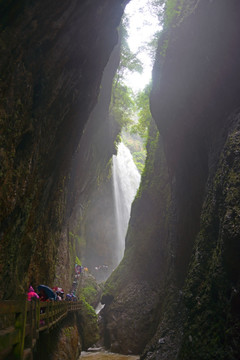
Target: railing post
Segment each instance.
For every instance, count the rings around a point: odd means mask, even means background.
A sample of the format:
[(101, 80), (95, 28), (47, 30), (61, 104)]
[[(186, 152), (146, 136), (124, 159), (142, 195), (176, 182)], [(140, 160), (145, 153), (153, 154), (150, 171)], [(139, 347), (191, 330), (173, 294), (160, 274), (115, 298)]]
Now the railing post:
[(35, 299), (31, 301), (31, 341), (32, 339), (31, 345), (33, 345), (33, 341), (34, 343), (36, 339), (37, 341), (38, 335), (39, 321), (38, 321), (40, 314), (39, 304), (39, 300), (37, 299)]
[(55, 307), (59, 304), (56, 302), (55, 301), (52, 305), (53, 316), (52, 317), (52, 322), (55, 323), (57, 316), (57, 307)]
[(51, 328), (52, 319), (53, 313), (53, 302), (51, 301), (49, 305), (50, 309), (49, 307), (49, 328)]
[(49, 327), (50, 323), (49, 325), (50, 320), (49, 315), (49, 301), (47, 304), (47, 320), (46, 318), (47, 322), (47, 330), (49, 333), (49, 329), (50, 325)]
[(35, 310), (36, 308), (35, 316), (36, 332), (36, 339), (38, 339), (39, 335), (40, 319), (40, 302), (38, 299), (36, 302), (36, 306)]
[(13, 354), (15, 359), (19, 359), (22, 360), (23, 356), (24, 347), (25, 337), (26, 320), (27, 314), (27, 300), (25, 295), (24, 298), (21, 300), (22, 304), (22, 310), (20, 313), (16, 313), (16, 315), (15, 328), (19, 330), (20, 336), (19, 340), (21, 341), (14, 347)]
[(30, 308), (29, 313), (29, 347), (32, 348), (33, 341), (34, 335), (35, 322), (34, 309), (34, 302), (33, 300), (27, 304)]

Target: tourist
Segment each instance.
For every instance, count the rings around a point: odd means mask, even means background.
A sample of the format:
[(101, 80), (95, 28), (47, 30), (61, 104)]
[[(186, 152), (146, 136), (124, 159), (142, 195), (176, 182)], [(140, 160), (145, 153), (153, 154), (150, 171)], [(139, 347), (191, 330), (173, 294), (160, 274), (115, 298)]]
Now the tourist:
[(56, 291), (56, 300), (58, 301), (62, 301), (63, 299), (63, 294), (65, 294), (61, 291)]
[(48, 296), (46, 294), (43, 289), (40, 289), (39, 295), (40, 301), (49, 301)]
[(29, 301), (31, 301), (33, 299), (39, 299), (39, 296), (38, 295), (34, 290), (32, 286), (30, 286), (28, 290), (27, 299)]
[(68, 293), (67, 295), (66, 293), (66, 299), (64, 300), (68, 301), (72, 301), (72, 295)]

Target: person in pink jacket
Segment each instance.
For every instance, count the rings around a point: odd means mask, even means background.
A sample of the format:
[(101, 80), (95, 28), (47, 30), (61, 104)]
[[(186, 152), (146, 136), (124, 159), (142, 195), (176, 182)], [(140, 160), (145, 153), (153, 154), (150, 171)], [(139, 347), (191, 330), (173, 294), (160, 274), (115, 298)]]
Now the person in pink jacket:
[(34, 290), (32, 286), (30, 286), (28, 292), (28, 296), (27, 294), (28, 298), (27, 297), (28, 301), (31, 301), (33, 297), (34, 298), (39, 299), (39, 296), (38, 295)]

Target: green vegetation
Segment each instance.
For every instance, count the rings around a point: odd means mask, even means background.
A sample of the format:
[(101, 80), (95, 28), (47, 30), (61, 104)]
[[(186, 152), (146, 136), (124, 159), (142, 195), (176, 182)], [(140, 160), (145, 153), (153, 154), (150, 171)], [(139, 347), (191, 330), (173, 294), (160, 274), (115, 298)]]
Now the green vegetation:
[[(124, 83), (125, 77), (128, 72), (142, 72), (142, 65), (137, 56), (138, 55), (131, 52), (127, 43), (128, 33), (127, 35), (128, 19), (124, 17), (120, 30), (122, 43), (120, 63), (113, 82), (112, 97), (110, 108), (110, 113), (120, 126), (122, 130), (122, 132), (116, 140), (116, 146), (119, 141), (123, 141), (130, 150), (134, 161), (140, 173), (143, 173), (146, 155), (145, 144), (147, 140), (149, 124), (152, 118), (151, 116), (149, 104), (149, 97), (151, 89), (151, 83), (147, 85), (144, 89), (136, 94)], [(150, 50), (152, 54), (155, 53), (157, 45), (157, 35), (152, 42), (145, 47), (146, 51)], [(153, 6), (156, 12), (158, 8), (160, 14), (159, 6), (162, 6), (162, 2), (159, 3), (155, 2)]]
[(131, 134), (128, 132), (123, 130), (121, 135), (121, 139), (124, 144), (128, 147), (132, 155), (133, 159), (134, 162), (140, 173), (142, 173), (144, 169), (146, 156), (146, 151), (145, 144), (143, 140), (137, 133), (133, 133)]
[(76, 255), (75, 262), (77, 265), (82, 265), (82, 264), (79, 258), (78, 259), (78, 255), (77, 257)]
[(199, 2), (199, 0), (150, 0), (149, 2), (149, 6), (151, 7), (153, 12), (158, 16), (159, 21), (162, 25), (165, 28), (169, 28), (168, 27), (173, 25), (176, 26), (187, 16), (195, 9)]
[(134, 97), (135, 117), (137, 116), (138, 121), (132, 121), (128, 126), (124, 128), (121, 135), (121, 139), (125, 145), (129, 148), (132, 154), (134, 162), (138, 169), (141, 174), (144, 170), (146, 155), (146, 144), (148, 137), (148, 131), (150, 122), (152, 118), (150, 110), (149, 101), (149, 97), (151, 89), (151, 84), (148, 84), (143, 90), (138, 92)]
[(82, 304), (82, 308), (79, 313), (80, 317), (81, 332), (83, 341), (83, 349), (86, 350), (91, 346), (98, 341), (99, 337), (99, 330), (97, 320), (97, 315), (94, 310), (92, 306), (87, 302), (83, 296), (81, 298)]
[(135, 105), (133, 99), (133, 93), (131, 89), (117, 79), (115, 78), (114, 80), (112, 98), (112, 102), (110, 108), (110, 113), (114, 118), (120, 126), (122, 128), (130, 124), (134, 115), (134, 111)]
[(73, 231), (69, 231), (69, 237), (71, 241), (72, 245), (71, 246), (73, 247), (74, 251), (72, 255), (73, 256), (72, 261), (73, 259), (72, 264), (74, 261), (74, 265), (76, 263), (79, 265), (81, 265), (82, 254), (84, 253), (86, 246), (86, 242), (83, 236), (78, 235), (78, 233), (80, 230), (80, 223), (78, 223)]
[(190, 15), (194, 10), (197, 6), (199, 2), (199, 0), (166, 0), (165, 3), (164, 22), (164, 26), (166, 27), (173, 26), (171, 25), (177, 26), (182, 22), (185, 17)]
[[(134, 161), (140, 173), (143, 172), (146, 153), (141, 136), (146, 137), (148, 123), (150, 115), (148, 98), (150, 90), (150, 85), (147, 89), (135, 96), (132, 90), (124, 83), (124, 79), (127, 72), (142, 72), (142, 63), (137, 57), (137, 55), (131, 52), (127, 43), (128, 34), (127, 33), (127, 27), (128, 21), (126, 17), (124, 17), (120, 30), (122, 43), (121, 46), (121, 54), (119, 67), (113, 81), (112, 96), (109, 113), (120, 126), (122, 130), (122, 134), (117, 136), (115, 144), (116, 146), (122, 140), (130, 150)], [(138, 113), (140, 114), (140, 122), (138, 126), (135, 119)]]
[(150, 110), (149, 99), (151, 88), (151, 83), (150, 83), (141, 91), (137, 94), (136, 99), (136, 104), (138, 117), (138, 121), (136, 124), (132, 125), (130, 129), (131, 133), (136, 133), (140, 135), (146, 141), (148, 134), (148, 130), (150, 122), (152, 118)]
[(65, 336), (71, 338), (72, 336), (73, 330), (74, 332), (74, 327), (72, 326), (67, 327), (63, 328), (63, 332)]
[(123, 259), (118, 266), (112, 273), (105, 283), (104, 286), (102, 297), (103, 302), (108, 300), (109, 299), (113, 299), (117, 294), (119, 292), (123, 289), (125, 285), (126, 285), (125, 280), (126, 277), (130, 278), (132, 274), (132, 272), (128, 272), (129, 261), (131, 261), (131, 248), (125, 255)]
[(127, 42), (127, 19), (128, 18), (124, 17), (120, 28), (121, 44), (121, 53), (119, 66), (113, 81), (112, 96), (110, 107), (110, 113), (121, 127), (121, 128), (125, 127), (131, 123), (134, 116), (135, 108), (134, 96), (132, 91), (124, 82), (125, 75), (127, 71), (134, 72), (142, 72), (142, 64), (135, 54), (131, 52)]
[(138, 170), (139, 170), (139, 171), (141, 175), (144, 170), (146, 156), (145, 153), (146, 153), (144, 148), (142, 152), (135, 152), (132, 154), (133, 158), (133, 160), (135, 164), (136, 165)]
[(156, 153), (158, 150), (159, 137), (159, 133), (155, 124), (152, 119), (150, 124), (149, 131), (147, 147), (147, 156), (146, 165), (143, 172), (142, 177), (142, 182), (137, 194), (136, 197), (141, 197), (143, 191), (150, 188), (155, 185), (152, 181), (152, 179), (157, 179), (154, 175), (155, 169), (155, 161)]
[(180, 13), (181, 6), (184, 0), (179, 0), (181, 1), (175, 0), (167, 0), (165, 5), (165, 9), (164, 22), (165, 26), (169, 26), (172, 22), (175, 17)]
[(97, 289), (90, 285), (82, 289), (82, 294), (88, 303), (91, 304), (94, 302), (98, 293)]
[(95, 279), (92, 275), (88, 274), (88, 275), (83, 277), (80, 291), (80, 294), (83, 298), (84, 296), (85, 301), (89, 303), (91, 306), (95, 307), (98, 303), (100, 299), (102, 289), (101, 289), (100, 285), (98, 285)]
[(149, 0), (149, 5), (154, 13), (158, 16), (159, 22), (162, 26), (165, 31), (161, 34), (157, 32), (151, 44), (147, 44), (152, 47), (152, 51), (155, 55), (156, 50), (158, 41), (162, 36), (162, 40), (160, 40), (159, 52), (161, 56), (165, 57), (168, 48), (169, 42), (169, 35), (168, 30), (174, 27), (179, 26), (182, 21), (194, 11), (198, 4), (200, 0)]

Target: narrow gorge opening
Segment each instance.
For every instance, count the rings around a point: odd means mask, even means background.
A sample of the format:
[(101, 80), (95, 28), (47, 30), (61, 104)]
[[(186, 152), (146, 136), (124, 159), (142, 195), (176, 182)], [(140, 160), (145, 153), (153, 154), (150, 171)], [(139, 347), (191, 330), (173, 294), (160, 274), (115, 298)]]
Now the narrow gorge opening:
[[(108, 185), (99, 186), (94, 192), (84, 220), (86, 226), (84, 235), (86, 246), (86, 251), (82, 257), (83, 261), (98, 282), (105, 281), (111, 273), (118, 265), (123, 257), (125, 246), (125, 241), (132, 204), (138, 189), (146, 158), (146, 143), (148, 135), (148, 129), (151, 118), (149, 106), (149, 98), (151, 86), (151, 75), (155, 52), (157, 35), (161, 28), (159, 20), (160, 3), (148, 0), (141, 1), (133, 0), (126, 5), (119, 31), (119, 42), (114, 51), (118, 52), (119, 63), (112, 81), (111, 99), (109, 105), (108, 122), (110, 129), (116, 127), (117, 140), (115, 142), (116, 153), (112, 158), (112, 162), (109, 166), (109, 178), (112, 178), (112, 189), (107, 180), (102, 181)], [(103, 97), (106, 91), (103, 84), (101, 92)], [(111, 62), (111, 58), (105, 71), (107, 74)], [(99, 108), (96, 112), (96, 122), (100, 112)], [(101, 94), (98, 102), (101, 103)]]

